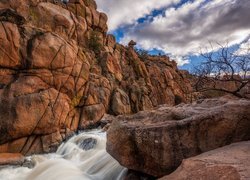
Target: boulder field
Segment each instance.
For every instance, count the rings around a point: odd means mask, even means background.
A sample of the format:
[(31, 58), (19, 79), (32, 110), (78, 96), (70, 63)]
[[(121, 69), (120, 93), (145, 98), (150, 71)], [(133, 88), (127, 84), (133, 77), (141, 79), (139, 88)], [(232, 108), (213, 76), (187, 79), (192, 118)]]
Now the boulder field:
[[(107, 133), (107, 151), (124, 166), (132, 170), (142, 172), (156, 177), (160, 177), (172, 173), (182, 162), (182, 160), (198, 155), (205, 152), (219, 148), (235, 142), (250, 140), (250, 100), (223, 97), (218, 99), (212, 99), (200, 100), (191, 104), (181, 104), (174, 107), (162, 106), (153, 110), (142, 111), (130, 116), (122, 115), (116, 117), (111, 124)], [(201, 164), (202, 171), (200, 177), (206, 179), (202, 174), (209, 174), (209, 170), (213, 171), (215, 168), (207, 169), (206, 165), (211, 161), (197, 163), (192, 160), (183, 161), (184, 163), (177, 172), (181, 172), (181, 174), (187, 174), (190, 169), (195, 180), (199, 175), (195, 176), (195, 172)], [(244, 153), (249, 162), (249, 142), (244, 145), (248, 150)], [(235, 160), (235, 163), (244, 164), (241, 160), (243, 157)], [(226, 161), (223, 163), (231, 162), (232, 157), (225, 157)], [(166, 178), (170, 179), (178, 173), (174, 173), (175, 174)], [(199, 162), (199, 157), (206, 157), (206, 155), (197, 157)], [(213, 157), (215, 158), (221, 154), (218, 154)], [(233, 154), (237, 150), (230, 152)], [(224, 160), (222, 156), (221, 163)], [(195, 164), (193, 168), (192, 164)]]
[(66, 4), (53, 0), (1, 0), (0, 5), (0, 153), (21, 153), (25, 155), (54, 151), (62, 141), (76, 131), (94, 127), (100, 124), (100, 120), (106, 112), (113, 115), (129, 114), (155, 107), (161, 104), (173, 105), (189, 101), (191, 87), (189, 82), (182, 71), (178, 70), (176, 63), (165, 56), (142, 56), (134, 50), (135, 41), (127, 46), (119, 45), (113, 36), (107, 34), (107, 17), (104, 13), (98, 12), (95, 0), (71, 0)]

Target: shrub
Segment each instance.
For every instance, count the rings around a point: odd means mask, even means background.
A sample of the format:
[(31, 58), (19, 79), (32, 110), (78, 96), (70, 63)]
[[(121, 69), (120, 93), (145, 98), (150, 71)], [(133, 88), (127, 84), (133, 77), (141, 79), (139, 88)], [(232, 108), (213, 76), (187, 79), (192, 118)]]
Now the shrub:
[(95, 51), (93, 52), (97, 55), (100, 53), (102, 45), (101, 42), (101, 40), (97, 32), (93, 31), (92, 33), (91, 31), (90, 37), (88, 43), (88, 47), (89, 45), (90, 50)]

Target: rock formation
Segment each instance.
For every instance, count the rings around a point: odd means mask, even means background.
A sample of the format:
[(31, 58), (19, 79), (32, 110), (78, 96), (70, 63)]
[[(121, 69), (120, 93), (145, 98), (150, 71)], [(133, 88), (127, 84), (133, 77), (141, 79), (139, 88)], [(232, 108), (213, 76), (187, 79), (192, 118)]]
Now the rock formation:
[(232, 144), (228, 146), (204, 153), (198, 156), (184, 160), (179, 168), (173, 173), (160, 179), (161, 180), (191, 180), (195, 179), (212, 180), (245, 180), (250, 179), (250, 141), (243, 142)]
[(227, 98), (222, 98), (220, 99), (211, 99), (201, 100), (191, 104), (181, 104), (175, 107), (163, 106), (153, 110), (140, 112), (134, 115), (127, 116), (125, 115), (118, 116), (112, 123), (107, 133), (107, 151), (124, 166), (130, 169), (158, 177), (171, 173), (181, 164), (182, 160), (232, 143), (246, 140), (250, 140), (250, 100)]
[(107, 34), (107, 16), (103, 13), (97, 11), (96, 3), (92, 0), (73, 0), (66, 4), (53, 0), (9, 0), (0, 1), (0, 115), (0, 152), (7, 152), (28, 154), (53, 151), (68, 136), (79, 129), (83, 129), (97, 125), (104, 114), (109, 113), (114, 115), (135, 113), (142, 110), (146, 110), (161, 104), (173, 105), (177, 103), (188, 101), (188, 94), (190, 90), (190, 85), (188, 80), (184, 78), (182, 72), (177, 69), (176, 63), (165, 56), (149, 56), (143, 59), (139, 57), (132, 47), (126, 47), (116, 43), (114, 36)]

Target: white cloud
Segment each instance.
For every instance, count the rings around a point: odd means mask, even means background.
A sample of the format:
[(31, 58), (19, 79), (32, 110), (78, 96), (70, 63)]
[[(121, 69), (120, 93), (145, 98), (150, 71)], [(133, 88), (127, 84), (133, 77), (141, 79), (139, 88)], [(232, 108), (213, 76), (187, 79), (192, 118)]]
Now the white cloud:
[(250, 37), (248, 40), (242, 43), (239, 47), (239, 48), (235, 53), (235, 54), (240, 55), (249, 55), (250, 53)]
[[(135, 24), (132, 28), (128, 29), (121, 43), (126, 43), (132, 39), (136, 41), (139, 46), (148, 50), (155, 48), (171, 54), (172, 56), (181, 57), (198, 53), (201, 47), (205, 47), (209, 45), (209, 42), (216, 42), (214, 46), (214, 50), (218, 50), (219, 46), (216, 47), (216, 43), (232, 45), (242, 43), (250, 34), (250, 23), (249, 19), (250, 15), (250, 0), (213, 0), (209, 1), (205, 0), (194, 0), (182, 5), (181, 7), (175, 8), (167, 8), (164, 15), (159, 15), (153, 18), (151, 22), (145, 22), (142, 24)], [(179, 65), (187, 62), (188, 61), (179, 59)]]
[(121, 26), (135, 23), (138, 19), (145, 16), (145, 15), (149, 15), (153, 10), (166, 7), (173, 4), (179, 3), (182, 0), (96, 0), (99, 9), (107, 14), (109, 18), (108, 22), (109, 30), (111, 31)]
[(182, 66), (186, 64), (190, 63), (190, 61), (187, 57), (183, 56), (178, 56), (170, 54), (170, 58), (173, 60), (175, 60), (178, 65), (178, 66)]
[[(250, 35), (250, 23), (249, 19), (250, 15), (250, 0), (190, 0), (178, 7), (175, 6), (182, 1), (180, 0), (100, 0), (96, 0), (100, 10), (106, 12), (109, 18), (108, 24), (109, 26), (109, 30), (114, 32), (119, 27), (124, 27), (125, 36), (121, 41), (121, 43), (126, 44), (132, 39), (136, 41), (139, 46), (147, 50), (158, 49), (163, 51), (168, 54), (177, 61), (179, 65), (182, 65), (189, 62), (186, 57), (189, 55), (198, 54), (201, 48), (205, 48), (210, 46), (209, 43), (213, 43), (214, 51), (219, 48), (216, 43), (229, 46), (246, 42), (247, 37)], [(162, 9), (164, 13), (151, 18), (143, 23), (137, 23), (137, 19), (148, 16), (156, 9)]]

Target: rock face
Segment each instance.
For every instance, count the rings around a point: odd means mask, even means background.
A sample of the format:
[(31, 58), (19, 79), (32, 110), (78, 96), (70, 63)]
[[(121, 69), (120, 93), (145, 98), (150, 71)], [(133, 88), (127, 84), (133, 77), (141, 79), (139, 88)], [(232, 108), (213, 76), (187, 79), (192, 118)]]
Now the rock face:
[(168, 174), (175, 170), (181, 163), (183, 159), (197, 155), (232, 143), (250, 139), (250, 101), (242, 99), (242, 100), (225, 98), (219, 99), (209, 99), (186, 105), (182, 104), (174, 107), (163, 106), (157, 109), (150, 111), (143, 111), (131, 116), (119, 116), (112, 123), (107, 134), (107, 151), (124, 166), (130, 169), (158, 177)]
[(0, 165), (20, 165), (24, 162), (24, 158), (25, 159), (23, 155), (19, 153), (0, 153)]
[(132, 47), (125, 47), (116, 43), (115, 38), (111, 35), (107, 35), (107, 16), (96, 10), (96, 3), (92, 0), (72, 0), (66, 5), (60, 1), (48, 0), (13, 0), (9, 1), (0, 1), (0, 122), (0, 152), (7, 152), (27, 154), (52, 151), (68, 136), (78, 129), (83, 129), (97, 125), (105, 112), (115, 115), (133, 113), (143, 110), (149, 109), (160, 104), (174, 105), (177, 98), (182, 102), (188, 101), (188, 95), (190, 88), (189, 81), (184, 78), (182, 74), (177, 68), (175, 62), (171, 61), (166, 57), (149, 56), (144, 58), (139, 57)]
[(250, 141), (245, 141), (247, 142), (242, 142), (233, 144), (228, 146), (204, 153), (198, 156), (184, 160), (179, 168), (173, 173), (160, 179), (161, 180), (191, 180), (195, 179), (210, 180), (245, 180), (250, 179)]

